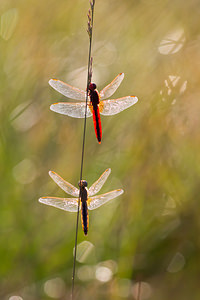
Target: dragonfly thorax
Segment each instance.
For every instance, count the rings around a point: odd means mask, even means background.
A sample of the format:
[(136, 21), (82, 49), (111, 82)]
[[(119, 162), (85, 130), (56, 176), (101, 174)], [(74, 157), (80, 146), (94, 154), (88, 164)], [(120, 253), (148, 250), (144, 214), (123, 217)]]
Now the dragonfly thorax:
[(83, 202), (87, 201), (88, 197), (87, 185), (87, 181), (83, 180), (81, 180), (78, 185), (79, 185), (80, 189), (80, 197), (82, 202)]

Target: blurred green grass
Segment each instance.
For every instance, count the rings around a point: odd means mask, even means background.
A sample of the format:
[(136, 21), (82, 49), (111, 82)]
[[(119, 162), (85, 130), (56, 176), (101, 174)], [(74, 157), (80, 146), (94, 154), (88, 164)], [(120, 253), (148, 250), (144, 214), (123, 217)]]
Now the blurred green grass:
[[(199, 19), (200, 5), (198, 0), (189, 1), (124, 1), (96, 1), (94, 27), (93, 54), (94, 63), (93, 78), (100, 90), (120, 72), (125, 72), (125, 79), (114, 96), (136, 95), (140, 100), (135, 106), (113, 117), (102, 117), (103, 137), (101, 146), (96, 141), (91, 118), (87, 123), (86, 144), (83, 176), (90, 186), (106, 168), (111, 167), (112, 172), (102, 192), (121, 187), (126, 191), (124, 195), (90, 214), (90, 225), (88, 238), (84, 238), (80, 225), (79, 241), (89, 241), (94, 245), (93, 254), (85, 263), (77, 263), (78, 277), (76, 281), (77, 295), (83, 299), (136, 299), (137, 281), (142, 281), (141, 299), (167, 299), (171, 297), (181, 299), (199, 299), (198, 279), (200, 270), (199, 257), (199, 177), (200, 170), (199, 139), (199, 90), (200, 68)], [(26, 299), (69, 299), (71, 279), (76, 214), (67, 213), (39, 204), (37, 199), (44, 195), (64, 196), (47, 175), (49, 170), (53, 170), (75, 186), (79, 180), (83, 126), (83, 120), (78, 120), (55, 114), (49, 110), (49, 104), (58, 101), (66, 101), (63, 97), (49, 87), (47, 82), (51, 78), (58, 78), (80, 88), (86, 89), (86, 70), (88, 52), (87, 19), (88, 1), (4, 1), (0, 2), (0, 30), (0, 110), (1, 120), (0, 143), (0, 180), (1, 198), (0, 221), (1, 242), (0, 247), (0, 298), (13, 300), (11, 296), (18, 295)], [(113, 275), (105, 282), (99, 281), (96, 271), (109, 270)], [(106, 261), (110, 261), (118, 267), (112, 269)], [(101, 261), (106, 269), (98, 269)], [(48, 281), (55, 278), (59, 280)]]

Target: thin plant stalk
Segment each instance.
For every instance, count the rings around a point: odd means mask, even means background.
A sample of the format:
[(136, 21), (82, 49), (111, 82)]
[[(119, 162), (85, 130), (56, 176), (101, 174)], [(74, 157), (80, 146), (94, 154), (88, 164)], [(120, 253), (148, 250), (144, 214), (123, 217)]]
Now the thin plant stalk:
[[(88, 63), (87, 84), (86, 102), (85, 109), (84, 125), (83, 134), (82, 150), (81, 155), (81, 162), (80, 177), (80, 181), (82, 180), (83, 166), (84, 159), (85, 141), (86, 128), (87, 112), (88, 95), (89, 91), (89, 84), (91, 83), (92, 71), (92, 61), (91, 52), (92, 40), (93, 26), (93, 22), (94, 10), (95, 0), (91, 1), (90, 4), (91, 10), (90, 8), (87, 17), (88, 15), (88, 27), (87, 31), (89, 36), (89, 48)], [(77, 249), (78, 229), (79, 222), (80, 202), (80, 194), (79, 192), (79, 197), (77, 214), (76, 225), (75, 239), (74, 254), (73, 264), (72, 281), (71, 299), (73, 300), (74, 298), (74, 285), (75, 281), (76, 261)]]
[(141, 288), (141, 281), (138, 282), (137, 296), (136, 300), (140, 300)]

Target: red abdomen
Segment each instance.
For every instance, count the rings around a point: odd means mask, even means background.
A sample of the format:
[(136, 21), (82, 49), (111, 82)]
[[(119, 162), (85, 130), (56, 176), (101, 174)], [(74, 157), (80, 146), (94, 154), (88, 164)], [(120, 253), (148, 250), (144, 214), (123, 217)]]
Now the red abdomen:
[[(101, 143), (102, 135), (101, 121), (100, 117), (99, 108), (98, 106), (100, 101), (98, 92), (96, 91), (98, 90), (91, 90), (90, 93), (90, 98), (93, 108), (93, 120), (95, 132), (98, 142)], [(96, 86), (95, 87), (96, 89)]]
[(101, 121), (100, 117), (99, 108), (98, 106), (95, 108), (93, 108), (93, 120), (95, 132), (98, 142), (101, 143), (102, 135)]

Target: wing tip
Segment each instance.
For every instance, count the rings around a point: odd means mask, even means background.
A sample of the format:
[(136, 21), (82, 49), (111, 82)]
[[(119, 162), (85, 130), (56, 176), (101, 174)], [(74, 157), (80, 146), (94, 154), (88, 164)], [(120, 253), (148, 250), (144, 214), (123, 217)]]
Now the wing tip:
[(133, 95), (129, 96), (132, 98), (134, 98), (134, 104), (138, 102), (138, 97)]
[(53, 173), (55, 174), (56, 173), (50, 170), (48, 173), (50, 177)]
[(120, 195), (124, 193), (124, 191), (125, 190), (121, 189), (116, 190), (119, 191), (119, 195)]
[(107, 172), (110, 174), (111, 172), (111, 168), (108, 168), (104, 171)]
[(45, 197), (40, 197), (38, 200), (38, 202), (42, 203), (46, 202), (44, 201)]
[(50, 109), (52, 112), (53, 109), (52, 108), (53, 104), (50, 105)]
[(48, 81), (49, 85), (53, 87), (52, 83), (53, 84), (55, 81), (58, 81), (58, 79), (51, 79)]
[(55, 106), (60, 103), (58, 103), (58, 102), (50, 105), (50, 110), (56, 112), (54, 105)]
[(57, 176), (59, 175), (55, 172), (50, 170), (48, 173), (50, 177), (54, 180), (55, 176)]

